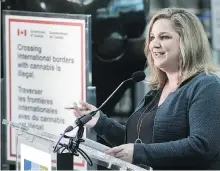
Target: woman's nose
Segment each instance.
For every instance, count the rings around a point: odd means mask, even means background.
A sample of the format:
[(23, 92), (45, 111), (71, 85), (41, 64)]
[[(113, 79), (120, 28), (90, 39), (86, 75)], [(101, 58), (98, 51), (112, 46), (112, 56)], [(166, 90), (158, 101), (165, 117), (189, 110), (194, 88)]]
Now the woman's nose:
[(159, 40), (157, 39), (155, 39), (151, 41), (152, 45), (152, 47), (157, 47), (155, 48), (161, 47), (161, 44)]

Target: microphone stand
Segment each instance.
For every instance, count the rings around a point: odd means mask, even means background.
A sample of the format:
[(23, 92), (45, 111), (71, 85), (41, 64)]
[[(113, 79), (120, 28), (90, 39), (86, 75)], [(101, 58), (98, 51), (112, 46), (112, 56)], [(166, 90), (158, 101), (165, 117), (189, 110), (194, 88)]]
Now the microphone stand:
[[(76, 144), (73, 150), (74, 150), (75, 153), (79, 147), (79, 144), (84, 141), (82, 138), (84, 131), (84, 125), (91, 120), (94, 115), (104, 106), (107, 102), (117, 91), (123, 84), (129, 81), (134, 81), (132, 80), (134, 79), (130, 78), (126, 80), (121, 83), (112, 93), (101, 105), (101, 106), (94, 111), (93, 111), (86, 115), (84, 115), (77, 119), (75, 122), (78, 127), (78, 130), (76, 134), (75, 141)], [(74, 129), (73, 126), (72, 128)]]
[[(92, 161), (89, 157), (83, 150), (79, 148), (80, 143), (85, 141), (82, 139), (84, 131), (84, 125), (91, 120), (94, 115), (104, 106), (107, 102), (116, 92), (123, 84), (129, 81), (134, 81), (133, 78), (129, 78), (129, 79), (123, 81), (112, 93), (101, 105), (101, 106), (94, 111), (91, 111), (89, 114), (85, 115), (82, 116), (75, 121), (76, 127), (70, 126), (69, 125), (61, 136), (59, 140), (54, 148), (54, 152), (56, 152), (62, 148), (65, 148), (61, 151), (67, 150), (73, 154), (71, 155), (79, 156), (78, 152), (79, 153), (84, 157), (91, 166), (93, 165)], [(75, 137), (70, 137), (65, 135), (65, 133), (69, 132), (76, 128), (77, 126), (78, 128), (78, 129)], [(67, 146), (62, 144), (60, 142), (63, 137), (66, 138), (70, 138), (69, 143)], [(61, 145), (60, 149), (56, 146)]]
[[(79, 153), (85, 159), (90, 166), (93, 166), (93, 163), (89, 156), (79, 147), (80, 143), (86, 141), (82, 138), (84, 131), (84, 125), (82, 124), (80, 124), (76, 136), (72, 137), (65, 135), (66, 132), (68, 132), (68, 127), (61, 136), (59, 140), (54, 148), (54, 153), (61, 151), (60, 153), (63, 153), (66, 149), (71, 155), (78, 156), (79, 156)], [(69, 143), (68, 144), (64, 144), (60, 143), (60, 142), (63, 137), (69, 139)], [(57, 146), (60, 145), (60, 147)]]
[(80, 122), (78, 126), (78, 131), (77, 129), (76, 137), (71, 137), (70, 140), (69, 144), (72, 149), (72, 153), (75, 154), (77, 154), (77, 150), (79, 149), (79, 146), (81, 142), (85, 142), (84, 141), (82, 138), (84, 133), (84, 128), (85, 130), (83, 122)]

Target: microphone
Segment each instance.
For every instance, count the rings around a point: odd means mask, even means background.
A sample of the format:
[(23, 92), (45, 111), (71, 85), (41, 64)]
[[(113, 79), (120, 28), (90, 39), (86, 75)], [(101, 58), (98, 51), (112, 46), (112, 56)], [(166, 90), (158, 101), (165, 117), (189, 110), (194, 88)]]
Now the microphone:
[[(94, 115), (107, 103), (118, 90), (121, 86), (128, 82), (133, 81), (135, 83), (139, 82), (145, 79), (146, 76), (144, 72), (142, 71), (138, 71), (134, 73), (133, 73), (131, 77), (131, 78), (128, 79), (123, 81), (112, 93), (98, 108), (94, 111), (91, 111), (89, 114), (81, 116), (80, 118), (76, 119), (75, 123), (72, 125), (67, 127), (65, 131), (65, 132), (69, 132), (71, 131), (78, 126), (82, 126), (84, 125), (91, 120)], [(75, 109), (71, 107), (67, 108), (65, 109)]]
[(144, 80), (146, 76), (144, 72), (145, 71), (138, 71), (134, 73), (133, 73), (131, 78), (129, 79), (131, 79), (135, 82), (139, 82)]

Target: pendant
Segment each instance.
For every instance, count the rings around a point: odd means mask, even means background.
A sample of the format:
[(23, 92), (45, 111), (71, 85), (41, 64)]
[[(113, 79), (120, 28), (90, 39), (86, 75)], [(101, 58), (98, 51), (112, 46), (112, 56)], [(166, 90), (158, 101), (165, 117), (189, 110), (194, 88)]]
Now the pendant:
[(138, 137), (135, 141), (135, 143), (139, 143), (142, 144), (142, 140), (139, 138)]

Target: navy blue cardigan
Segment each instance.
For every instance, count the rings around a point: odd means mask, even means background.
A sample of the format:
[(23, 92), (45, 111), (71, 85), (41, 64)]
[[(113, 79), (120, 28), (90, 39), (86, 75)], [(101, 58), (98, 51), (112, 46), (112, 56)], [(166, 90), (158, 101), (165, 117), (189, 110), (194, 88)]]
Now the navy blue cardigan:
[[(183, 84), (173, 92), (169, 94), (163, 104), (159, 106), (155, 117), (153, 131), (153, 143), (149, 144), (134, 144), (133, 164), (140, 165), (147, 165), (153, 167), (153, 169), (220, 169), (220, 80), (217, 76), (201, 73)], [(115, 146), (126, 143), (126, 135), (130, 133), (126, 133), (126, 127), (111, 119), (102, 113), (97, 123), (94, 128), (98, 135), (102, 136), (105, 140)], [(140, 109), (145, 104), (150, 102), (156, 91), (150, 91), (143, 99), (136, 110)]]

